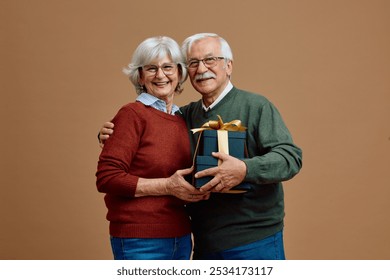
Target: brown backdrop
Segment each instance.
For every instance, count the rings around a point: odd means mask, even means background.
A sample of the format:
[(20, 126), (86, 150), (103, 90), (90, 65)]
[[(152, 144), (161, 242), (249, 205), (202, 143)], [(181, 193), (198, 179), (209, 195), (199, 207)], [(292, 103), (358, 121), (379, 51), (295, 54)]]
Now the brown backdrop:
[[(183, 1), (76, 0), (66, 1), (40, 0), (1, 0), (0, 5), (1, 55), (0, 66), (1, 91), (0, 242), (0, 259), (111, 259), (103, 195), (96, 191), (94, 174), (100, 149), (96, 137), (101, 124), (111, 118), (121, 106), (135, 98), (134, 90), (121, 71), (137, 45), (145, 38), (162, 34), (170, 36), (181, 42), (190, 34), (202, 32), (214, 32), (226, 37), (235, 54), (233, 83), (238, 87), (265, 95), (279, 108), (296, 142), (304, 150), (304, 168), (298, 176), (285, 184), (286, 200), (286, 226), (285, 230), (286, 254), (289, 259), (390, 259), (390, 243), (386, 240), (390, 235), (390, 173), (390, 52), (390, 2), (385, 0), (275, 1), (211, 1), (207, 0)], [(184, 93), (176, 100), (180, 106), (200, 97), (187, 81)]]

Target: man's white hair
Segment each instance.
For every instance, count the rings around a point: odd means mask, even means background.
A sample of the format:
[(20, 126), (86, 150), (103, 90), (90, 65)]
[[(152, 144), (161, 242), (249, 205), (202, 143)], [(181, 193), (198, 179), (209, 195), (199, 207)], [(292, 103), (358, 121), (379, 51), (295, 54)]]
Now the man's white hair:
[(221, 56), (222, 56), (227, 60), (233, 61), (233, 55), (230, 47), (226, 40), (221, 37), (217, 34), (213, 33), (199, 33), (194, 35), (193, 35), (184, 40), (183, 44), (182, 45), (182, 51), (186, 61), (188, 62), (188, 52), (191, 47), (193, 43), (201, 39), (208, 38), (206, 37), (216, 38), (219, 40), (221, 47)]

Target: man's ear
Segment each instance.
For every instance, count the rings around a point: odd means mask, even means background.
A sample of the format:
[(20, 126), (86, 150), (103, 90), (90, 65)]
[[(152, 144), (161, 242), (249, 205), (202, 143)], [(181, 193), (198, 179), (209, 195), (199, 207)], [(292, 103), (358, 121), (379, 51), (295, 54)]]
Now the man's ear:
[(226, 72), (229, 77), (231, 76), (233, 69), (233, 62), (232, 60), (228, 60), (226, 63)]

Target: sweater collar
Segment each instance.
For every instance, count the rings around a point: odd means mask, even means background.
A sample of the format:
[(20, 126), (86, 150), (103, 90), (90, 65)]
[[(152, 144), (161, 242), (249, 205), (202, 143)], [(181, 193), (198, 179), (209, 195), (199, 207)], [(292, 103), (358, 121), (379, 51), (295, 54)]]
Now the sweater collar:
[(217, 99), (208, 107), (206, 107), (202, 100), (202, 107), (205, 112), (209, 111), (210, 110), (214, 107), (230, 92), (233, 87), (232, 83), (229, 80), (229, 82), (223, 91)]

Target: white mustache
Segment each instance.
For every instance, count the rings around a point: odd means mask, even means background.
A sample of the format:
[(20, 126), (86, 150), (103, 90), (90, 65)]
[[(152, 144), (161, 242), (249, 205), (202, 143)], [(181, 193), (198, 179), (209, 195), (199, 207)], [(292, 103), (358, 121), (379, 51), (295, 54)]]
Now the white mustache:
[(216, 78), (216, 75), (214, 73), (208, 72), (204, 72), (206, 73), (198, 74), (196, 75), (195, 78), (196, 81), (199, 80), (211, 78)]

